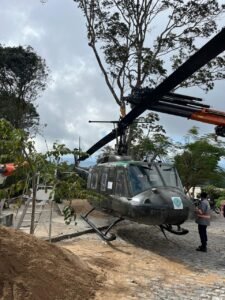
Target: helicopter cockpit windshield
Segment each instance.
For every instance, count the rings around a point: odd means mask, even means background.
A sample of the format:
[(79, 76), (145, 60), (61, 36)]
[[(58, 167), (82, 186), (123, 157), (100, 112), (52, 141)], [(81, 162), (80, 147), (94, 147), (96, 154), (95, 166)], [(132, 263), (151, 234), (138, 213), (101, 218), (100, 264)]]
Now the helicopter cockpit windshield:
[(129, 181), (131, 186), (131, 190), (133, 195), (140, 193), (152, 188), (167, 186), (172, 187), (183, 189), (182, 186), (180, 179), (177, 172), (175, 168), (170, 166), (159, 166), (153, 165), (150, 167), (145, 166), (141, 165), (130, 165), (128, 169), (128, 173)]
[(179, 188), (183, 190), (183, 187), (179, 176), (177, 171), (175, 167), (167, 165), (164, 165), (159, 168), (158, 168), (166, 184), (166, 186), (175, 187)]

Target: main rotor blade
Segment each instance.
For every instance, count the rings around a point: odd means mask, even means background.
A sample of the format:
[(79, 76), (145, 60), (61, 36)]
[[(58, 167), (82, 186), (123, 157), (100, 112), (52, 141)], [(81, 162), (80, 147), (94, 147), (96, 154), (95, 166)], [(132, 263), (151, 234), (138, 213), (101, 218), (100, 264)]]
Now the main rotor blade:
[[(117, 135), (119, 136), (116, 132), (115, 128), (114, 130), (113, 130), (103, 138), (100, 140), (85, 152), (89, 155), (91, 155), (103, 147), (107, 144), (115, 139)], [(80, 160), (83, 160), (87, 158), (88, 157), (81, 157)]]
[(118, 129), (114, 130), (103, 138), (90, 148), (87, 152), (90, 156), (92, 154), (113, 140), (118, 136), (122, 134), (123, 130), (128, 126), (139, 116), (147, 109), (150, 109), (152, 105), (156, 103), (161, 98), (166, 94), (172, 90), (177, 86), (184, 81), (207, 63), (225, 50), (225, 28), (223, 28), (217, 35), (208, 42), (176, 70), (160, 84), (154, 89), (147, 93), (141, 103), (134, 107), (118, 124)]

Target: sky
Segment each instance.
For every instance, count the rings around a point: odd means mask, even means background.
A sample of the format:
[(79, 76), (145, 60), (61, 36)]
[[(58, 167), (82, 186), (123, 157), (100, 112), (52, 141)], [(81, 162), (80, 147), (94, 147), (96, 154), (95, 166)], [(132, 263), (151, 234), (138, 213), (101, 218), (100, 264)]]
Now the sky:
[[(106, 134), (112, 130), (112, 124), (97, 124), (87, 122), (91, 120), (119, 120), (119, 109), (107, 88), (104, 80), (91, 49), (87, 44), (85, 22), (81, 12), (73, 0), (49, 0), (44, 4), (39, 0), (1, 0), (0, 17), (0, 43), (5, 46), (32, 46), (36, 53), (45, 59), (50, 71), (50, 75), (47, 88), (35, 102), (42, 126), (41, 135), (36, 138), (37, 150), (45, 152), (54, 142), (63, 143), (70, 148), (78, 148), (80, 136), (80, 146), (84, 152)], [(184, 119), (184, 118), (160, 114), (160, 123), (166, 128), (167, 135), (176, 140), (182, 141), (188, 130), (193, 126), (198, 126), (201, 134), (214, 132), (214, 126)], [(185, 94), (203, 98), (205, 103), (219, 110), (225, 111), (224, 82), (217, 82), (213, 91), (206, 94), (198, 88), (193, 88), (182, 90)]]

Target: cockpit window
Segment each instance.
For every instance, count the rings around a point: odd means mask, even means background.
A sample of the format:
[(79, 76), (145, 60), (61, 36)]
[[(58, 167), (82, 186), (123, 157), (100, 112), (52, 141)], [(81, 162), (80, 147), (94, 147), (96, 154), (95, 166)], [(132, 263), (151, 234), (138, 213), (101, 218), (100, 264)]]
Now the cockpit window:
[(132, 194), (135, 195), (149, 189), (156, 187), (168, 186), (173, 187), (177, 187), (182, 189), (182, 185), (179, 177), (177, 172), (175, 168), (170, 166), (157, 166), (153, 165), (150, 167), (138, 165), (130, 165), (128, 169), (128, 175)]
[(151, 188), (159, 186), (163, 186), (163, 183), (159, 173), (155, 167), (153, 165), (151, 168), (147, 167), (134, 165), (130, 165), (128, 169), (128, 171), (129, 181), (131, 186), (132, 194), (135, 195), (144, 191)]
[(165, 182), (167, 186), (176, 187), (183, 189), (181, 181), (179, 176), (177, 172), (175, 167), (171, 166), (161, 166), (160, 168), (159, 166), (159, 171), (163, 177)]

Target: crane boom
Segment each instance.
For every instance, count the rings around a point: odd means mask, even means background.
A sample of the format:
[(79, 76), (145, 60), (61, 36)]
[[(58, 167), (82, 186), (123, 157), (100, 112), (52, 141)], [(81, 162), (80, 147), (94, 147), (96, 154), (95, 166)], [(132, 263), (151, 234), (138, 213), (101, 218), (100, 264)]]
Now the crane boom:
[[(201, 122), (210, 124), (217, 125), (216, 130), (217, 135), (225, 137), (225, 112), (220, 111), (216, 110), (210, 108), (210, 106), (202, 103), (202, 99), (175, 93), (168, 93), (155, 103), (150, 101), (148, 105), (149, 109), (153, 111), (174, 115)], [(141, 105), (142, 100), (149, 92), (149, 88), (144, 88), (142, 89), (136, 89), (131, 96), (126, 97), (125, 100), (130, 103), (134, 105)]]
[(212, 124), (221, 126), (225, 126), (225, 112), (221, 112), (216, 110), (208, 109), (202, 109), (201, 111), (193, 113), (190, 118), (191, 119), (202, 122)]

